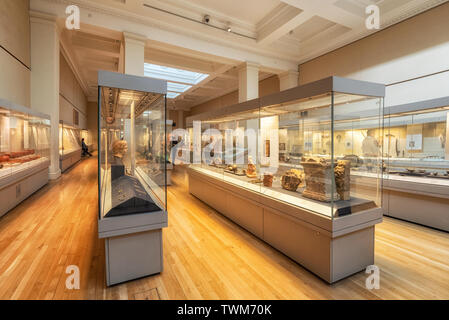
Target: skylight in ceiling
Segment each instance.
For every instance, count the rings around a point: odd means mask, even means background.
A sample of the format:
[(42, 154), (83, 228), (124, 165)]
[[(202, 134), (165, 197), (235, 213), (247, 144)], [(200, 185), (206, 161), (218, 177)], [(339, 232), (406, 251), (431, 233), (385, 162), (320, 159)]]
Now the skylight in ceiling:
[(169, 82), (167, 84), (167, 90), (173, 92), (177, 92), (181, 93), (185, 92), (191, 88), (193, 87), (190, 85), (181, 84), (177, 83)]
[(167, 92), (167, 98), (172, 99), (173, 99), (179, 96), (180, 94), (181, 93), (171, 92)]
[(205, 79), (210, 75), (206, 74), (200, 73), (184, 70), (168, 67), (145, 63), (144, 68), (145, 76), (169, 81), (173, 81), (177, 82), (192, 85), (196, 85)]

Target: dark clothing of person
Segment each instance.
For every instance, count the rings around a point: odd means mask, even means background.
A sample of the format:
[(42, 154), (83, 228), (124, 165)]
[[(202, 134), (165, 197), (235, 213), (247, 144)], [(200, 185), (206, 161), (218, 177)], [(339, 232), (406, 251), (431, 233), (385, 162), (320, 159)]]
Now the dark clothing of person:
[(87, 155), (92, 156), (92, 155), (88, 150), (88, 148), (84, 141), (82, 141), (82, 156), (86, 156)]

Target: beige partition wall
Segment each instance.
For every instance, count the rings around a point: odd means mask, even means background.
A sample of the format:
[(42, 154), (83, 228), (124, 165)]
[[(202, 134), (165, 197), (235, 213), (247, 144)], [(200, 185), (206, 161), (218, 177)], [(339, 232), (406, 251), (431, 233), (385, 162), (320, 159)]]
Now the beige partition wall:
[(0, 3), (0, 62), (1, 69), (0, 76), (0, 97), (24, 106), (30, 106), (30, 68), (31, 64), (30, 51), (30, 29), (29, 6), (29, 0), (2, 0)]
[(449, 2), (448, 2), (372, 35), (300, 65), (299, 76), (301, 85), (332, 75), (347, 77), (358, 80), (378, 82), (387, 85), (385, 101), (385, 107), (448, 96), (449, 89), (449, 73), (448, 69), (449, 45)]

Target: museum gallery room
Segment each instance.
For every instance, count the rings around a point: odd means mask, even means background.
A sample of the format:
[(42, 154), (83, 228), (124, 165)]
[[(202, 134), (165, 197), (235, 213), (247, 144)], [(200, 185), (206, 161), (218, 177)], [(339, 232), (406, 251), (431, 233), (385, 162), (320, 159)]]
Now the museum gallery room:
[(0, 300), (408, 300), (449, 299), (449, 0), (0, 0)]

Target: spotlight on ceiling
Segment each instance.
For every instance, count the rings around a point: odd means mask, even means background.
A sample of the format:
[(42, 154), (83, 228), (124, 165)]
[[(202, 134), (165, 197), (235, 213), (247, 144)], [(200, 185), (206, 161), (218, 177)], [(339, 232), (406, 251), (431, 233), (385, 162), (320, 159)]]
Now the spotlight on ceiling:
[(228, 23), (226, 29), (227, 32), (231, 32), (232, 30), (231, 25), (232, 24)]
[(209, 24), (208, 23), (210, 22), (210, 16), (208, 15), (204, 15), (203, 19), (203, 23)]

